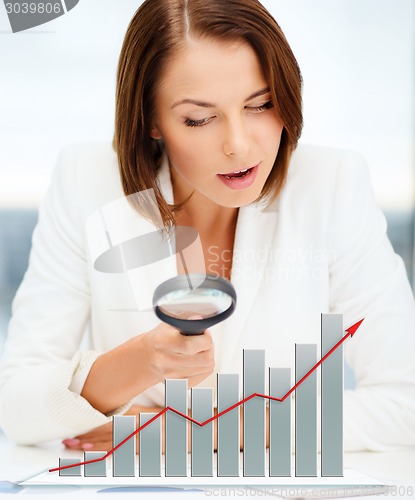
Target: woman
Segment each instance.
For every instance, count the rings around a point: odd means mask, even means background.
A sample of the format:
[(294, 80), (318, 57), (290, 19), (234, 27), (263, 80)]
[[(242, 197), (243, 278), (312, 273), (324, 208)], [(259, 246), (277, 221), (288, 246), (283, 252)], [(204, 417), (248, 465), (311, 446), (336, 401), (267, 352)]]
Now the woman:
[[(241, 372), (242, 348), (267, 349), (267, 364), (274, 366), (291, 365), (294, 342), (319, 343), (321, 312), (343, 313), (346, 327), (365, 317), (360, 333), (345, 346), (346, 357), (357, 375), (357, 388), (345, 394), (345, 450), (380, 449), (415, 444), (414, 405), (415, 371), (411, 355), (414, 345), (415, 307), (401, 258), (395, 255), (387, 238), (384, 217), (376, 207), (364, 163), (356, 154), (296, 145), (302, 129), (300, 73), (295, 59), (277, 23), (257, 0), (145, 0), (129, 25), (119, 62), (114, 150), (107, 145), (89, 145), (67, 148), (61, 156), (35, 232), (29, 268), (14, 303), (14, 311), (1, 368), (0, 393), (0, 425), (15, 442), (29, 444), (61, 437), (70, 449), (110, 449), (110, 415), (160, 409), (163, 404), (162, 382), (167, 378), (188, 378), (190, 388), (201, 383), (213, 385), (212, 372)], [(128, 274), (108, 275), (94, 269), (96, 250), (106, 244), (88, 241), (89, 214), (103, 212), (120, 198), (146, 190), (155, 194), (157, 212), (137, 206), (131, 221), (107, 217), (110, 245), (124, 240), (140, 227), (143, 234), (157, 227), (167, 233), (172, 226), (191, 226), (197, 230), (204, 258), (190, 257), (187, 270), (179, 258)], [(173, 328), (160, 323), (151, 311), (128, 309), (128, 285), (136, 295), (150, 294), (159, 283), (177, 273), (204, 271), (232, 279), (238, 295), (236, 314), (200, 337), (186, 338)], [(80, 346), (85, 326), (89, 326), (91, 351)]]

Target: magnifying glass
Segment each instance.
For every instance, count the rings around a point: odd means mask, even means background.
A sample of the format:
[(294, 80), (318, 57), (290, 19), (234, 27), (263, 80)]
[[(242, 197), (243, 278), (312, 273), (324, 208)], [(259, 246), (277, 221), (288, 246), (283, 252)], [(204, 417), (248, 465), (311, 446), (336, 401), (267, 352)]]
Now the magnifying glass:
[[(228, 318), (233, 312), (236, 306), (236, 292), (230, 281), (218, 276), (197, 274), (179, 275), (164, 282), (157, 287), (153, 296), (153, 308), (159, 319), (175, 327), (184, 335), (200, 335), (208, 328)], [(189, 319), (196, 315), (202, 319)], [(195, 288), (192, 283), (199, 283)]]

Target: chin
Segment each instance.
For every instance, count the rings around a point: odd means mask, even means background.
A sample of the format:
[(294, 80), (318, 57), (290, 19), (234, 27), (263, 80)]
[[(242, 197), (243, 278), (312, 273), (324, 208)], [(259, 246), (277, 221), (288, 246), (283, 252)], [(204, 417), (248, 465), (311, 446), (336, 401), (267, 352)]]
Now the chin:
[(218, 204), (227, 208), (239, 208), (250, 205), (250, 204), (255, 203), (258, 199), (261, 193), (261, 190), (259, 193), (255, 192), (250, 194), (241, 192), (237, 193), (236, 196), (232, 196), (225, 200), (218, 201)]

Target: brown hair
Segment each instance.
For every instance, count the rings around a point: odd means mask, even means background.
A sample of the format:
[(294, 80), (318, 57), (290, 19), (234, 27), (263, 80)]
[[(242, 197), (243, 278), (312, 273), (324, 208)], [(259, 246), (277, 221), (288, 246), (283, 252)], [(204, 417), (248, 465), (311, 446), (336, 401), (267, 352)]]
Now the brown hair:
[(129, 195), (150, 189), (154, 190), (158, 206), (149, 211), (144, 209), (150, 219), (154, 220), (154, 214), (160, 212), (165, 230), (175, 223), (174, 212), (180, 209), (187, 200), (180, 205), (168, 205), (161, 193), (157, 181), (157, 174), (163, 149), (162, 143), (149, 137), (155, 107), (156, 89), (167, 60), (184, 42), (187, 36), (231, 41), (242, 39), (249, 43), (256, 53), (270, 87), (273, 104), (284, 124), (279, 151), (272, 170), (257, 201), (263, 200), (269, 203), (275, 199), (284, 185), (291, 155), (296, 146), (302, 130), (302, 100), (301, 96), (302, 78), (297, 62), (279, 26), (271, 15), (258, 0), (145, 0), (135, 14), (129, 25), (120, 55), (117, 78), (115, 131), (113, 145), (117, 155), (124, 194)]

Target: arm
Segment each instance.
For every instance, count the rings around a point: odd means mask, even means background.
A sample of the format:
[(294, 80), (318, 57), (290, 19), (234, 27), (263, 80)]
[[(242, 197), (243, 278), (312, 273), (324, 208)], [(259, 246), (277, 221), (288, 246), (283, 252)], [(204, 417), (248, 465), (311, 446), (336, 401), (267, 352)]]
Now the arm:
[[(82, 184), (78, 177), (86, 162), (78, 160), (78, 154), (69, 148), (61, 156), (53, 175), (52, 184), (40, 211), (39, 223), (35, 231), (28, 270), (13, 304), (13, 314), (0, 370), (0, 424), (8, 436), (19, 444), (34, 444), (42, 441), (80, 434), (109, 423), (111, 415), (124, 413), (133, 397), (165, 378), (189, 378), (189, 386), (196, 385), (213, 370), (213, 341), (208, 333), (196, 339), (187, 338), (171, 327), (161, 324), (152, 330), (140, 334), (104, 353), (80, 349), (82, 337), (90, 316), (91, 297), (83, 232), (83, 221), (79, 208), (86, 200), (77, 196)], [(90, 154), (89, 162), (98, 160)], [(31, 418), (27, 418), (27, 407), (31, 412)], [(85, 190), (84, 198), (91, 191)]]
[[(13, 303), (13, 314), (0, 368), (0, 424), (7, 435), (19, 444), (32, 444), (103, 424), (108, 421), (107, 417), (94, 409), (85, 399), (69, 390), (74, 373), (93, 363), (99, 353), (78, 350), (89, 317), (90, 295), (81, 229), (77, 209), (77, 182), (76, 157), (69, 148), (62, 153), (53, 175), (51, 187), (40, 209), (39, 222), (34, 232), (29, 267)], [(27, 407), (31, 413), (31, 419), (27, 415)]]
[(347, 154), (342, 159), (338, 168), (336, 191), (333, 201), (332, 219), (328, 239), (328, 249), (334, 256), (330, 266), (331, 312), (344, 313), (344, 325), (350, 325), (364, 317), (365, 321), (354, 338), (345, 347), (345, 355), (355, 374), (357, 382), (356, 390), (345, 392), (344, 414), (345, 449), (349, 451), (368, 449), (381, 450), (415, 444), (415, 365), (412, 358), (415, 348), (415, 305), (402, 260), (394, 252), (386, 234), (386, 223), (383, 215), (376, 205), (365, 164), (357, 155)]

